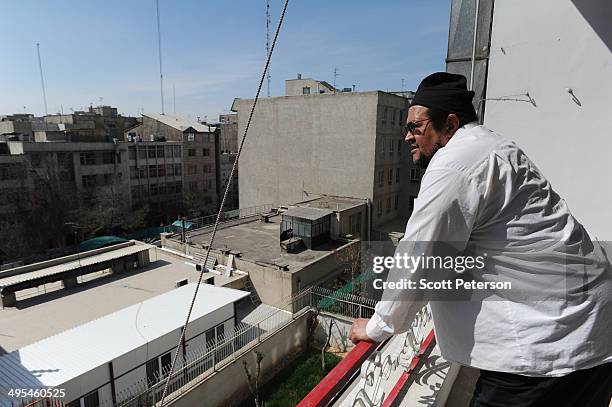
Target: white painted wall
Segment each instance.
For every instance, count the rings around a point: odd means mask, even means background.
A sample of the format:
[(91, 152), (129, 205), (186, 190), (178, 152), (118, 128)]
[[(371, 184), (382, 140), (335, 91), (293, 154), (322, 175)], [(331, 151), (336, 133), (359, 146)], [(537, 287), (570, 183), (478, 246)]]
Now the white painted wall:
[[(612, 2), (608, 0), (504, 0), (495, 2), (490, 62), (487, 89), (487, 99), (529, 93), (538, 106), (523, 102), (503, 101), (487, 101), (484, 124), (517, 143), (535, 163), (591, 235), (603, 240), (612, 240), (612, 128), (609, 121), (612, 92)], [(575, 103), (565, 88), (572, 88), (582, 107)]]

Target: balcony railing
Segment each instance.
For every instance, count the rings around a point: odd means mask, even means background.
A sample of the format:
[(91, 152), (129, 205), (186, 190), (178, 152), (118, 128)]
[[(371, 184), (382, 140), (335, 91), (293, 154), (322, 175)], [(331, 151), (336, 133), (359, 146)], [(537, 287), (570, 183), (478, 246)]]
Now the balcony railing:
[[(381, 406), (385, 407), (393, 405), (398, 397), (405, 388), (411, 376), (419, 364), (422, 355), (431, 349), (435, 342), (430, 312), (426, 306), (416, 316), (409, 331), (397, 337), (392, 338), (388, 343), (377, 344), (365, 342), (359, 342), (349, 353), (297, 406), (302, 407), (322, 407), (330, 405), (334, 400), (340, 402), (342, 406), (351, 406), (366, 407)], [(352, 379), (359, 380), (358, 386), (347, 394), (342, 394)], [(355, 378), (358, 370), (360, 376)]]

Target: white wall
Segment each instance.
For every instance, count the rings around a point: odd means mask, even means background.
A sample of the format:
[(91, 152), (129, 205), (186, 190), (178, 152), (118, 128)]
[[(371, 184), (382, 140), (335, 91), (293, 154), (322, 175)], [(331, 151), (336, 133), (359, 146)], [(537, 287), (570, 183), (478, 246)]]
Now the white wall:
[[(608, 0), (504, 0), (495, 2), (490, 62), (487, 89), (487, 99), (529, 93), (537, 104), (509, 101), (487, 101), (484, 124), (509, 139), (516, 141), (544, 174), (561, 197), (565, 199), (573, 213), (592, 235), (603, 240), (612, 240), (612, 128), (609, 121), (612, 92), (612, 2)], [(575, 103), (565, 88), (572, 88), (581, 105)]]

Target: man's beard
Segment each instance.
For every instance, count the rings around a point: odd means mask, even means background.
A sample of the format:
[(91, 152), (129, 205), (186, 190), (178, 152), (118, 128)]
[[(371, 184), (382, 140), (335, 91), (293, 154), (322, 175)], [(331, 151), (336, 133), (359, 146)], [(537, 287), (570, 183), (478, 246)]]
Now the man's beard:
[(427, 168), (431, 160), (438, 150), (443, 147), (438, 141), (432, 148), (432, 153), (428, 156), (426, 156), (421, 150), (419, 156), (418, 160), (413, 160), (414, 165), (424, 170)]

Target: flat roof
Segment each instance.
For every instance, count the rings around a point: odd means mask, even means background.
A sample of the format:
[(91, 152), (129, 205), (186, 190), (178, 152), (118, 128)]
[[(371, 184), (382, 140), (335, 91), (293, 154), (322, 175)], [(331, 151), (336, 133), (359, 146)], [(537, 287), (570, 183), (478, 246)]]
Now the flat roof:
[[(311, 250), (305, 250), (298, 253), (292, 254), (281, 251), (280, 242), (280, 231), (281, 215), (269, 218), (269, 223), (265, 223), (257, 219), (224, 227), (220, 226), (216, 233), (213, 248), (217, 250), (225, 248), (235, 251), (241, 252), (241, 259), (272, 266), (277, 265), (285, 265), (289, 266), (288, 272), (294, 272), (319, 259), (345, 244), (341, 242), (328, 242)], [(211, 236), (211, 231), (200, 232), (196, 231), (189, 233), (191, 241), (196, 244), (208, 243)]]
[(84, 267), (112, 260), (149, 250), (155, 246), (144, 244), (135, 244), (133, 245), (94, 255), (87, 255), (84, 253), (82, 258), (52, 266), (38, 269), (33, 271), (2, 278), (0, 278), (0, 287), (5, 287), (43, 277), (48, 277)]
[(301, 207), (307, 207), (324, 209), (328, 209), (334, 211), (339, 211), (339, 212), (366, 204), (366, 199), (353, 198), (347, 197), (326, 196), (322, 196), (317, 198), (297, 203), (294, 205)]
[[(12, 388), (40, 388), (40, 386), (58, 386), (91, 370), (107, 363), (174, 330), (181, 328), (184, 323), (186, 313), (196, 288), (196, 282), (176, 289), (50, 337), (0, 357), (0, 388), (5, 395)], [(191, 322), (248, 296), (248, 292), (201, 283), (191, 316)]]
[[(62, 288), (61, 282), (17, 292), (17, 306), (0, 309), (0, 355), (20, 348), (50, 336), (148, 299), (174, 289), (176, 280), (187, 279), (190, 283), (197, 281), (200, 274), (195, 268), (193, 260), (175, 255), (154, 247), (150, 253), (150, 264), (140, 269), (117, 274), (101, 273), (97, 275), (79, 277), (79, 285), (69, 288)], [(216, 276), (223, 281), (225, 276)]]
[(312, 220), (317, 220), (334, 213), (332, 211), (327, 209), (323, 209), (306, 207), (294, 207), (282, 213), (283, 216), (289, 216), (303, 219)]

